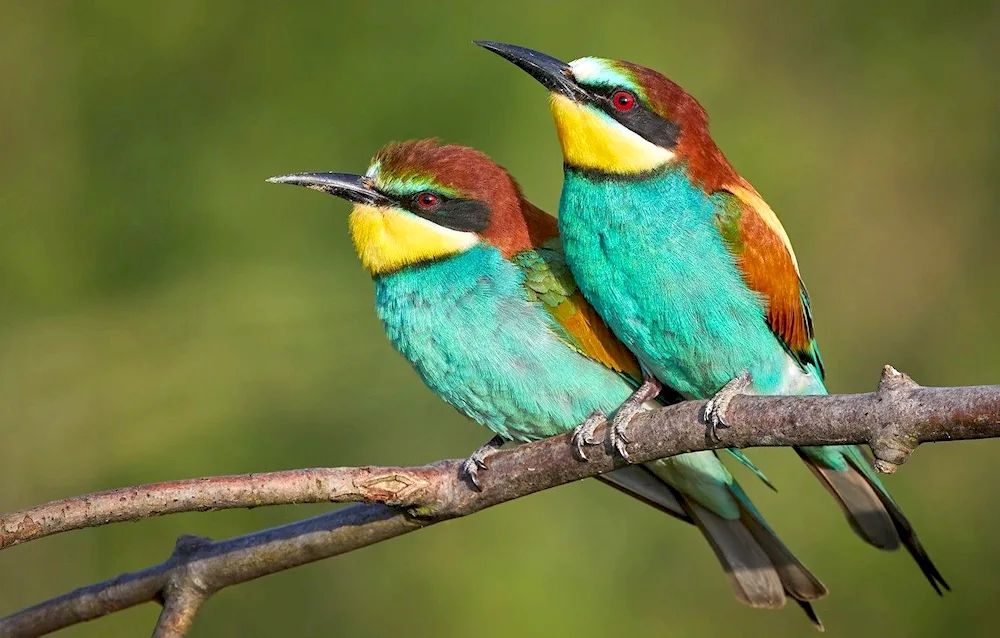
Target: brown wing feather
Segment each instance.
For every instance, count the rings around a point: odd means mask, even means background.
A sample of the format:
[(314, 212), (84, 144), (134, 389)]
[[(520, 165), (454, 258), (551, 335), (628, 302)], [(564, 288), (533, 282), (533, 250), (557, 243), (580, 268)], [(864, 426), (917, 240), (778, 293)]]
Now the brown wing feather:
[[(553, 275), (561, 278), (560, 287), (564, 293), (557, 300), (550, 295), (546, 300), (546, 306), (552, 316), (575, 342), (574, 344), (581, 353), (613, 370), (630, 376), (637, 381), (642, 379), (638, 361), (614, 335), (594, 309), (578, 291), (563, 261), (562, 246), (558, 238), (556, 219), (523, 199), (521, 205), (526, 236), (530, 245), (521, 247), (522, 250), (531, 249), (544, 253), (550, 261), (547, 266)], [(550, 294), (556, 291), (546, 290)]]
[(613, 370), (626, 374), (636, 380), (641, 380), (641, 372), (637, 360), (613, 334), (591, 305), (587, 302), (579, 292), (575, 292), (551, 310), (551, 314), (568, 333), (573, 336), (583, 354)]
[(796, 260), (786, 233), (772, 210), (752, 188), (740, 186), (722, 191), (727, 200), (724, 213), (720, 217), (720, 229), (737, 259), (737, 263), (749, 288), (759, 294), (766, 303), (766, 320), (771, 330), (781, 341), (786, 349), (802, 364), (813, 363), (822, 371), (822, 367), (816, 347), (807, 293), (800, 277)]

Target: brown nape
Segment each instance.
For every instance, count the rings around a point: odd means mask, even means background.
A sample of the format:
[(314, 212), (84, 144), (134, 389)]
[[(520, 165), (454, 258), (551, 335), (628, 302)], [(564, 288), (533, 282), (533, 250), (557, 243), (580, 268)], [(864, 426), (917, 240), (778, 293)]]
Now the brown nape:
[(518, 246), (513, 246), (509, 254), (504, 251), (506, 257), (531, 247), (539, 247), (547, 241), (558, 236), (558, 224), (556, 218), (535, 206), (521, 196), (522, 215), (527, 231), (527, 240)]
[(741, 186), (754, 192), (753, 187), (738, 174), (712, 139), (710, 133), (707, 113), (698, 101), (677, 84), (654, 70), (623, 61), (622, 66), (631, 71), (638, 82), (644, 89), (651, 107), (660, 116), (680, 126), (680, 137), (675, 151), (680, 158), (688, 163), (688, 174), (703, 186), (706, 192)]
[(457, 191), (462, 197), (487, 203), (491, 211), (489, 225), (481, 234), (482, 238), (500, 249), (503, 255), (508, 258), (520, 251), (539, 245), (557, 234), (556, 220), (524, 199), (516, 182), (505, 170), (480, 151), (459, 145), (446, 145), (435, 139), (428, 139), (388, 144), (375, 156), (381, 166), (380, 171), (394, 176), (419, 175), (428, 177), (441, 186)]

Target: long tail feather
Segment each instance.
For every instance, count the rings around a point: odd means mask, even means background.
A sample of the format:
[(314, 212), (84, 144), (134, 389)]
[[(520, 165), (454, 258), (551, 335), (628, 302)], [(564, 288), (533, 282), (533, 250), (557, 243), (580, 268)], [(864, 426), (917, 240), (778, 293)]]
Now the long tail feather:
[(783, 607), (786, 601), (783, 584), (774, 565), (762, 547), (758, 544), (750, 531), (743, 525), (741, 520), (726, 520), (688, 499), (683, 498), (689, 514), (706, 538), (726, 572), (736, 597), (742, 602), (752, 607), (774, 609)]
[(598, 477), (603, 482), (682, 520), (694, 524), (700, 529), (722, 565), (738, 600), (754, 608), (779, 608), (785, 604), (786, 595), (795, 600), (818, 629), (822, 631), (822, 624), (809, 602), (825, 595), (827, 590), (794, 556), (767, 525), (735, 481), (728, 489), (739, 508), (739, 518), (724, 518), (702, 506), (672, 486), (656, 472), (654, 463), (652, 468), (642, 465), (630, 466)]
[(661, 511), (689, 523), (693, 523), (677, 496), (676, 491), (669, 487), (659, 477), (642, 465), (632, 465), (595, 477), (600, 481)]
[[(857, 448), (808, 448), (796, 450), (809, 468), (822, 482), (839, 503), (851, 527), (864, 540), (875, 547), (886, 550), (897, 550), (902, 543), (913, 558), (930, 584), (939, 595), (943, 595), (943, 590), (950, 591), (950, 587), (933, 563), (920, 542), (910, 522), (882, 484), (866, 456)], [(816, 455), (819, 450), (828, 455), (831, 449), (842, 455), (841, 468), (831, 467)]]
[(824, 632), (825, 628), (821, 620), (810, 603), (808, 601), (796, 600), (795, 601), (805, 613), (812, 623), (817, 631)]
[(876, 490), (861, 473), (850, 467), (840, 470), (827, 467), (820, 461), (809, 456), (801, 448), (796, 450), (809, 468), (837, 501), (852, 529), (866, 542), (880, 549), (893, 550), (898, 548), (900, 540), (892, 520)]
[[(951, 591), (950, 587), (932, 561), (920, 542), (911, 524), (900, 508), (884, 488), (875, 490), (892, 521), (898, 536), (925, 576), (938, 595), (944, 595), (942, 590)], [(867, 459), (863, 457), (859, 460), (848, 458), (852, 466), (860, 473), (865, 476), (874, 471)], [(863, 462), (867, 467), (857, 467)]]
[(743, 451), (737, 448), (727, 448), (726, 451), (752, 472), (766, 485), (772, 490), (776, 492), (778, 491), (776, 487), (760, 469), (747, 457)]
[(734, 484), (731, 488), (740, 505), (740, 520), (750, 532), (772, 561), (787, 593), (793, 598), (800, 601), (808, 601), (820, 599), (828, 593), (826, 588), (795, 556), (768, 525), (738, 484)]

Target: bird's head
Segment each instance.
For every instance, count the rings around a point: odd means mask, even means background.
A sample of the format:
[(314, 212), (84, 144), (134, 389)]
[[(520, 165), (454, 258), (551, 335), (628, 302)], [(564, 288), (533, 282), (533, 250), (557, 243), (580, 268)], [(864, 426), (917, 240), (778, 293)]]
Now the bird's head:
[(655, 170), (671, 162), (699, 153), (703, 145), (714, 146), (708, 136), (707, 116), (701, 105), (678, 85), (657, 72), (628, 62), (592, 57), (585, 57), (566, 63), (540, 52), (512, 45), (485, 41), (476, 43), (512, 62), (550, 90), (550, 106), (557, 128), (566, 164), (572, 168), (613, 175), (627, 175)]
[(529, 218), (539, 211), (523, 199), (516, 183), (506, 171), (481, 152), (466, 147), (441, 144), (434, 139), (389, 144), (379, 150), (364, 175), (337, 173), (298, 173), (270, 178), (268, 182), (293, 184), (328, 193), (355, 203), (348, 221), (353, 242), (365, 268), (373, 275), (387, 274), (409, 266), (451, 257), (484, 243), (497, 248), (507, 257), (528, 247), (542, 235), (555, 235), (555, 222), (529, 225)]

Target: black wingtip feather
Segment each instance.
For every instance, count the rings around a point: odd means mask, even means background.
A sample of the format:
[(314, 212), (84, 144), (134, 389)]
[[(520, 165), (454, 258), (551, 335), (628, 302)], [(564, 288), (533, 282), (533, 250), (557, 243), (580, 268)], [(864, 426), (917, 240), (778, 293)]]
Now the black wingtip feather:
[(893, 503), (885, 503), (896, 526), (902, 542), (921, 570), (925, 577), (938, 595), (943, 596), (945, 591), (951, 592), (951, 588), (934, 564), (918, 539), (912, 527), (899, 508)]
[(821, 620), (812, 605), (808, 601), (804, 601), (793, 599), (807, 615), (816, 630), (820, 632), (824, 632), (825, 628)]
[[(875, 492), (888, 512), (902, 543), (915, 561), (932, 587), (939, 596), (943, 596), (945, 591), (951, 592), (951, 588), (934, 564), (920, 542), (913, 527), (898, 505), (882, 490), (875, 488)], [(854, 468), (860, 471), (864, 475), (863, 471), (859, 468)]]

